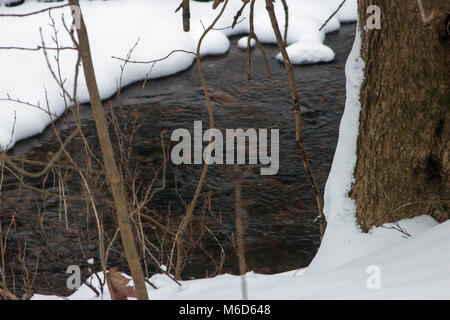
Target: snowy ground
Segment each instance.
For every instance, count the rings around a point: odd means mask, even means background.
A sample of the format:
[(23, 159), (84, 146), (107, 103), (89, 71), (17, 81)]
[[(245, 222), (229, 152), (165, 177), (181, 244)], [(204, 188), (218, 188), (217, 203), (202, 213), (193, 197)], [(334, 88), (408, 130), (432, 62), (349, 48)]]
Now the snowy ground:
[[(122, 62), (111, 56), (124, 57), (137, 42), (130, 59), (149, 61), (162, 58), (174, 50), (195, 51), (198, 40), (203, 31), (203, 27), (210, 24), (219, 10), (212, 11), (211, 3), (191, 2), (192, 29), (189, 34), (183, 33), (180, 13), (174, 14), (180, 0), (111, 0), (107, 1), (80, 1), (88, 29), (95, 68), (101, 96), (104, 100), (114, 94), (119, 87)], [(5, 50), (0, 48), (0, 149), (10, 149), (17, 141), (42, 132), (52, 119), (46, 110), (51, 110), (53, 118), (60, 116), (67, 106), (61, 94), (61, 90), (51, 75), (42, 51)], [(356, 20), (356, 0), (350, 0), (322, 31), (317, 31), (322, 24), (338, 6), (342, 0), (289, 0), (289, 18), (288, 51), (294, 63), (312, 63), (328, 61), (334, 59), (334, 51), (322, 43), (326, 33), (339, 29), (340, 22)], [(41, 28), (46, 47), (56, 47), (51, 39), (53, 35), (48, 12), (21, 18), (0, 17), (0, 47), (18, 47), (35, 48), (42, 44), (39, 28)], [(175, 53), (166, 60), (158, 63), (151, 69), (152, 64), (126, 64), (122, 82), (123, 86), (147, 77), (156, 78), (174, 74), (191, 66), (195, 56), (185, 53)], [(212, 31), (205, 40), (201, 51), (202, 55), (216, 55), (226, 53), (229, 47), (228, 36), (248, 33), (248, 7), (241, 17), (246, 18), (233, 29)], [(275, 43), (275, 38), (264, 5), (264, 1), (258, 1), (255, 10), (255, 32), (263, 43)], [(73, 50), (60, 51), (61, 78), (65, 80), (65, 88), (71, 93), (74, 81), (76, 56)], [(72, 42), (65, 31), (61, 22), (63, 15), (67, 25), (71, 24), (70, 10), (66, 8), (51, 10), (58, 32), (59, 47), (72, 46)], [(0, 6), (1, 14), (22, 14), (53, 6), (58, 6), (64, 3), (38, 3), (29, 0), (24, 5), (9, 8)], [(232, 0), (216, 27), (220, 29), (231, 26), (234, 15), (241, 5), (242, 1)], [(89, 100), (82, 73), (79, 78), (78, 97), (82, 103)], [(284, 29), (284, 12), (280, 1), (276, 1), (276, 12), (280, 22), (280, 27)], [(48, 51), (53, 70), (57, 70), (54, 59), (55, 51)], [(12, 100), (19, 100), (36, 106), (25, 105)]]
[[(430, 217), (425, 215), (376, 228), (363, 235), (356, 224), (354, 203), (347, 195), (353, 179), (352, 175), (356, 159), (356, 144), (360, 111), (359, 92), (363, 77), (364, 64), (360, 55), (361, 36), (358, 31), (346, 66), (347, 86), (347, 97), (345, 110), (341, 123), (339, 139), (332, 167), (325, 191), (325, 212), (328, 224), (325, 236), (317, 254), (311, 264), (306, 269), (274, 275), (247, 274), (248, 298), (253, 299), (445, 299), (450, 299), (450, 221), (440, 224)], [(216, 278), (183, 281), (181, 288), (164, 274), (154, 275), (150, 280), (158, 289), (148, 288), (150, 299), (238, 299), (242, 298), (240, 277), (228, 275), (217, 276)], [(88, 286), (84, 285), (68, 299), (110, 299), (107, 289), (102, 297), (96, 297)], [(54, 296), (35, 295), (32, 299), (62, 299)], [(91, 278), (92, 285), (98, 285), (96, 278)]]
[[(313, 265), (305, 270), (293, 271), (275, 275), (263, 275), (250, 272), (246, 276), (249, 299), (273, 300), (278, 299), (450, 299), (450, 279), (449, 275), (450, 257), (450, 221), (439, 225), (426, 215), (414, 219), (400, 222), (401, 226), (411, 234), (410, 238), (403, 238), (401, 233), (392, 229), (379, 228), (366, 235), (361, 235), (348, 239), (348, 245), (338, 250), (343, 252), (352, 250), (356, 241), (360, 244), (351, 260), (338, 267), (333, 267), (334, 259), (323, 255), (315, 257), (323, 263), (331, 262), (329, 270), (318, 272)], [(230, 275), (223, 275), (208, 279), (183, 281), (181, 287), (165, 275), (159, 274), (149, 280), (159, 288), (156, 290), (148, 286), (149, 299), (191, 300), (200, 299), (242, 299), (240, 277)], [(111, 299), (106, 286), (103, 297), (97, 297), (88, 286), (84, 285), (67, 299)], [(55, 296), (34, 295), (33, 299), (37, 300), (64, 299)], [(97, 277), (92, 277), (88, 280), (99, 289)], [(377, 269), (379, 273), (379, 287), (375, 282)], [(380, 248), (372, 251), (373, 246)]]

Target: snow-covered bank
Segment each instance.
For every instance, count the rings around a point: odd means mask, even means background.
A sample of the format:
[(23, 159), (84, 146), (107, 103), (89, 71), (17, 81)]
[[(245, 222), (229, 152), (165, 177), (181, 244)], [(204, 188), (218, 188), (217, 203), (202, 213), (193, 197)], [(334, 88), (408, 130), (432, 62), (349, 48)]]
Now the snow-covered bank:
[[(410, 233), (412, 237), (405, 239), (399, 231), (379, 227), (373, 230), (373, 234), (366, 235), (375, 243), (381, 240), (386, 247), (370, 254), (361, 256), (335, 269), (318, 273), (303, 272), (303, 270), (274, 275), (265, 275), (250, 273), (246, 275), (249, 299), (426, 299), (450, 299), (450, 277), (448, 272), (450, 264), (450, 220), (439, 225), (427, 215), (408, 220), (400, 221), (400, 225)], [(181, 287), (165, 275), (159, 274), (154, 276), (149, 280), (159, 289), (155, 290), (148, 285), (149, 298), (153, 300), (164, 299), (181, 299), (185, 300), (198, 299), (241, 299), (241, 289), (240, 276), (223, 275), (208, 279), (183, 281)], [(106, 285), (103, 297), (98, 297), (87, 285), (83, 286), (67, 299), (111, 299)], [(374, 269), (378, 267), (380, 284), (378, 288), (367, 284)], [(34, 300), (64, 299), (55, 296), (34, 295)], [(99, 288), (97, 277), (93, 276), (89, 280), (95, 288)]]
[[(173, 13), (179, 4), (179, 0), (111, 0), (106, 2), (100, 1), (80, 1), (88, 29), (96, 74), (102, 98), (110, 97), (118, 89), (122, 62), (111, 56), (125, 57), (137, 41), (130, 59), (147, 61), (162, 58), (174, 50), (195, 51), (197, 42), (203, 30), (202, 21), (205, 26), (209, 25), (218, 12), (211, 9), (211, 3), (191, 2), (192, 30), (188, 35), (182, 31), (180, 14)], [(12, 101), (19, 100), (51, 111), (55, 118), (61, 115), (65, 109), (65, 103), (58, 86), (51, 74), (42, 51), (0, 50), (0, 149), (11, 148), (17, 141), (42, 132), (50, 122), (50, 114), (38, 108)], [(290, 20), (288, 37), (289, 53), (295, 63), (312, 63), (333, 60), (334, 52), (323, 44), (325, 33), (338, 30), (341, 22), (356, 20), (356, 0), (349, 0), (339, 13), (330, 21), (323, 31), (318, 31), (321, 25), (338, 6), (341, 0), (290, 0), (289, 5)], [(39, 28), (41, 28), (46, 47), (56, 47), (51, 39), (53, 35), (48, 12), (21, 18), (5, 17), (0, 18), (0, 47), (18, 47), (35, 48), (41, 45)], [(202, 55), (214, 55), (226, 53), (229, 47), (229, 36), (248, 32), (248, 7), (243, 13), (244, 20), (233, 29), (222, 29), (230, 26), (236, 11), (241, 7), (241, 1), (230, 1), (224, 15), (217, 25), (218, 30), (212, 31), (205, 40), (201, 51)], [(156, 78), (171, 75), (188, 68), (194, 60), (194, 55), (178, 52), (151, 68), (150, 64), (127, 64), (123, 75), (122, 86), (146, 78)], [(263, 43), (276, 43), (262, 0), (258, 1), (255, 10), (255, 32)], [(69, 93), (73, 87), (76, 56), (73, 50), (62, 50), (60, 54), (61, 76)], [(60, 46), (72, 46), (71, 42), (61, 23), (62, 13), (67, 24), (71, 23), (69, 8), (51, 10), (55, 22)], [(9, 8), (0, 7), (2, 14), (22, 14), (61, 4), (26, 1), (24, 5)], [(79, 79), (78, 96), (81, 102), (88, 102), (88, 93), (81, 73)], [(280, 22), (280, 27), (284, 28), (284, 13), (281, 2), (276, 1), (276, 12)], [(53, 58), (55, 51), (48, 51), (49, 59), (54, 69), (56, 64)]]
[[(353, 200), (349, 198), (348, 194), (354, 181), (353, 174), (357, 158), (356, 154), (360, 109), (360, 90), (364, 77), (364, 70), (365, 64), (361, 57), (361, 35), (357, 25), (353, 47), (347, 60), (345, 69), (346, 75), (346, 103), (344, 113), (341, 119), (338, 142), (329, 176), (326, 185), (324, 195), (324, 212), (327, 222), (327, 228), (318, 253), (310, 265), (309, 272), (329, 270), (349, 261), (360, 254), (359, 246), (363, 246), (363, 250), (371, 250), (364, 242), (364, 238), (357, 225), (355, 215), (356, 209)], [(375, 243), (373, 249), (375, 250), (379, 247)]]

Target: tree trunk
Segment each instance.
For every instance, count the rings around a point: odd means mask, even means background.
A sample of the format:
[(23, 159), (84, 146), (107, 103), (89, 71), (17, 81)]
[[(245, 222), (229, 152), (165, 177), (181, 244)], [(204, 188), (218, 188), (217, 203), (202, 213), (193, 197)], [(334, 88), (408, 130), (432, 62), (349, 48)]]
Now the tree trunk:
[[(366, 64), (365, 77), (360, 94), (361, 107), (356, 166), (354, 171), (355, 183), (350, 195), (355, 201), (357, 208), (357, 220), (364, 231), (387, 222), (392, 222), (428, 213), (440, 222), (449, 219), (449, 119), (450, 100), (448, 87), (450, 54), (448, 25), (449, 21), (450, 1), (440, 0), (423, 0), (424, 12), (428, 17), (434, 10), (434, 17), (429, 23), (423, 22), (418, 1), (408, 0), (397, 1), (389, 0), (358, 0), (360, 28), (362, 40), (361, 55)], [(382, 16), (380, 29), (364, 29), (366, 22), (370, 15), (366, 12), (369, 5), (376, 5), (380, 7)]]
[[(148, 296), (145, 284), (144, 276), (135, 244), (133, 232), (129, 217), (128, 205), (122, 177), (115, 162), (114, 153), (108, 129), (108, 125), (105, 112), (99, 92), (92, 60), (88, 35), (85, 23), (82, 15), (80, 13), (80, 27), (77, 31), (78, 39), (78, 47), (83, 67), (85, 79), (89, 94), (91, 106), (96, 126), (104, 163), (106, 173), (109, 183), (115, 206), (120, 233), (124, 251), (133, 280), (138, 300), (148, 300)], [(69, 0), (69, 5), (79, 7), (79, 0)]]

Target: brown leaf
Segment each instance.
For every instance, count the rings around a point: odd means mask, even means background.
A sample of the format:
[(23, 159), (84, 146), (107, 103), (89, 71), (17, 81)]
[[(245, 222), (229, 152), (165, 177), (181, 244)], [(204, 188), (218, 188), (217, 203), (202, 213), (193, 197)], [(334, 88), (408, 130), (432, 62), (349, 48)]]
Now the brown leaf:
[(136, 298), (136, 294), (134, 286), (128, 286), (131, 280), (123, 276), (121, 272), (115, 267), (112, 267), (108, 272), (106, 276), (108, 286), (112, 300), (126, 300), (130, 297)]

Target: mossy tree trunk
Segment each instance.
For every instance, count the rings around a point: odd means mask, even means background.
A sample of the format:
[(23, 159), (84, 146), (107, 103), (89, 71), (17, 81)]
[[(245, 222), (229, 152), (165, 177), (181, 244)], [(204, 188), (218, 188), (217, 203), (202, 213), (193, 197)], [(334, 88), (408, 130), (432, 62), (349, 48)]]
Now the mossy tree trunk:
[[(439, 221), (444, 221), (450, 217), (449, 210), (449, 111), (450, 107), (449, 86), (449, 22), (450, 0), (423, 0), (424, 12), (428, 15), (434, 12), (434, 18), (427, 23), (422, 20), (418, 2), (414, 0), (358, 0), (358, 6), (362, 41), (361, 56), (366, 63), (365, 76), (360, 95), (361, 109), (357, 153), (358, 159), (354, 170), (355, 182), (350, 195), (355, 201), (357, 208), (357, 220), (364, 231), (384, 223), (424, 214), (429, 214)], [(370, 15), (366, 12), (369, 5), (378, 5), (381, 10), (381, 29), (364, 29), (366, 22)]]

